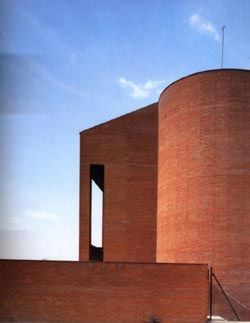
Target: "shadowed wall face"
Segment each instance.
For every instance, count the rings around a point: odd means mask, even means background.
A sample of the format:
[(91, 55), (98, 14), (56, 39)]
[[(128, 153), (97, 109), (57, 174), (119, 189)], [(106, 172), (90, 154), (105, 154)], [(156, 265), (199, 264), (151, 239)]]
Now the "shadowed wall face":
[(87, 322), (116, 322), (151, 323), (153, 318), (162, 322), (180, 322), (199, 323), (206, 322), (208, 293), (207, 265), (185, 265), (151, 264), (101, 263), (58, 262), (50, 261), (46, 262), (36, 261), (0, 261), (0, 320), (16, 322)]
[(158, 118), (157, 103), (85, 131), (81, 133), (80, 162), (80, 260), (89, 261), (90, 225), (90, 165), (104, 165), (103, 220), (103, 261), (156, 262), (156, 206), (157, 174), (157, 152)]
[(201, 73), (188, 77), (176, 82), (164, 91), (159, 102), (158, 201), (157, 230), (157, 262), (176, 262), (189, 263), (194, 262), (211, 264), (227, 290), (246, 305), (250, 306), (250, 287), (249, 283), (250, 261), (250, 237), (249, 233), (250, 221), (250, 77), (249, 71), (231, 70), (220, 70)]

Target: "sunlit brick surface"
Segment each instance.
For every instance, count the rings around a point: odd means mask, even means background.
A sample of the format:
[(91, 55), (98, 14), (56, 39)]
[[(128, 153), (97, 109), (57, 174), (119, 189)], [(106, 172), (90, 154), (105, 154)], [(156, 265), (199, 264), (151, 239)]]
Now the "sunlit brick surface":
[(151, 105), (82, 132), (80, 137), (81, 141), (80, 186), (80, 260), (89, 261), (89, 224), (90, 212), (89, 208), (90, 198), (89, 170), (90, 164), (103, 164), (105, 169), (104, 187), (104, 220), (103, 235), (104, 261), (156, 262), (156, 223), (157, 155), (158, 115), (157, 104)]
[(159, 100), (159, 132), (158, 165), (157, 255), (157, 261), (164, 262), (176, 262), (187, 263), (194, 262), (211, 264), (227, 291), (250, 308), (250, 75), (249, 71), (239, 70), (215, 70), (192, 75), (174, 83), (164, 91)]

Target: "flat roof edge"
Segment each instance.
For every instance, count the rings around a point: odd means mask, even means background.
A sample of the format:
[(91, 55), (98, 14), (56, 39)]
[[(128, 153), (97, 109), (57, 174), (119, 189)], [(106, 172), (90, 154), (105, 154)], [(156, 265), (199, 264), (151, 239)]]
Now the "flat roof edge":
[(95, 261), (89, 261), (69, 260), (40, 260), (30, 259), (32, 260), (26, 259), (0, 259), (0, 263), (7, 262), (19, 262), (42, 263), (40, 262), (49, 263), (64, 263), (85, 264), (115, 264), (120, 265), (118, 264), (135, 265), (184, 265), (189, 266), (187, 265), (198, 266), (208, 266), (208, 263), (183, 263), (163, 262), (131, 262), (121, 261), (117, 262), (111, 261), (105, 261), (101, 262)]

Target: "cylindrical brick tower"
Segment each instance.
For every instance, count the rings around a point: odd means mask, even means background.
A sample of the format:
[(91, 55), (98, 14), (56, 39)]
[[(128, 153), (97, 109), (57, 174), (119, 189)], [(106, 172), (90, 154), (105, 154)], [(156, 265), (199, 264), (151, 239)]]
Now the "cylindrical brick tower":
[(250, 308), (250, 71), (233, 69), (223, 69), (200, 72), (176, 81), (164, 90), (159, 99), (159, 128), (158, 171), (157, 262), (202, 263), (207, 263), (213, 266), (215, 271), (228, 291)]

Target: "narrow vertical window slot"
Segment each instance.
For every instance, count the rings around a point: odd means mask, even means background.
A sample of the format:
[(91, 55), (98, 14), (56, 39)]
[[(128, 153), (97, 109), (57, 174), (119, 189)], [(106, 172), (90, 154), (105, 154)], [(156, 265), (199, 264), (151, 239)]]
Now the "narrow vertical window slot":
[(90, 216), (90, 261), (103, 261), (103, 210), (104, 188), (104, 165), (90, 165), (90, 191), (91, 195)]

